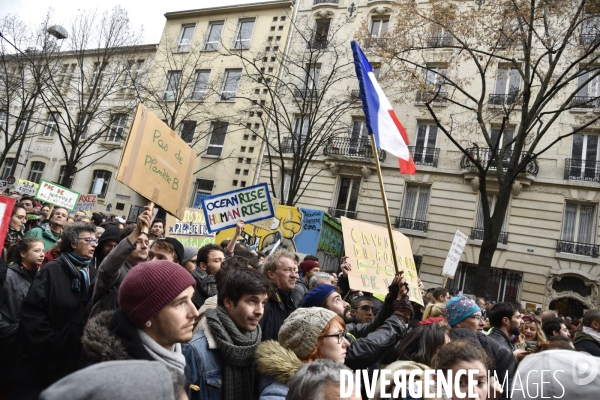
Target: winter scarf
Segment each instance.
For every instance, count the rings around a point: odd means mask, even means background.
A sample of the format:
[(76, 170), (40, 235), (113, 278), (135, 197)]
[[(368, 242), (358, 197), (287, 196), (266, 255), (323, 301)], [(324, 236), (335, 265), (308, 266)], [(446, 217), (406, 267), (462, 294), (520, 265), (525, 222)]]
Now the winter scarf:
[[(71, 290), (83, 294), (83, 301), (87, 302), (89, 297), (90, 281), (87, 267), (91, 259), (78, 256), (71, 252), (64, 252), (65, 257), (64, 258), (69, 267), (69, 269), (74, 278), (71, 285)], [(75, 265), (80, 266), (80, 270), (76, 268)]]
[(174, 369), (181, 373), (183, 376), (186, 363), (185, 357), (182, 353), (182, 349), (181, 344), (178, 343), (174, 345), (170, 351), (161, 346), (142, 330), (141, 329), (137, 329), (140, 338), (144, 347), (148, 352), (152, 358), (162, 363), (169, 368)]
[(582, 328), (582, 332), (590, 336), (597, 342), (600, 344), (600, 332), (599, 332), (594, 329), (590, 327), (583, 326)]
[(254, 353), (259, 344), (262, 335), (260, 326), (253, 332), (242, 333), (228, 315), (224, 307), (220, 306), (206, 310), (205, 315), (207, 322), (212, 334), (215, 338), (220, 349), (224, 361), (223, 386), (223, 400), (237, 400), (248, 398), (248, 394), (251, 393), (254, 383)]

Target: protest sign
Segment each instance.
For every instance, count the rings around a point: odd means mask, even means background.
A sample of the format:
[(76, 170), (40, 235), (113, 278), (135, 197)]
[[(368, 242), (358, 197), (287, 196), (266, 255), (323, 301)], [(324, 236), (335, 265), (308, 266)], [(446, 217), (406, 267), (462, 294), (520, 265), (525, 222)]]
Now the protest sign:
[(238, 221), (242, 219), (247, 223), (251, 223), (265, 219), (274, 217), (274, 210), (269, 193), (267, 184), (263, 183), (257, 185), (211, 196), (204, 197), (201, 202), (207, 224), (208, 231), (212, 233), (235, 226)]
[[(352, 289), (379, 294), (388, 294), (388, 288), (395, 276), (395, 270), (388, 232), (386, 228), (364, 222), (341, 217), (345, 252), (352, 269), (349, 274), (349, 282)], [(404, 271), (403, 276), (406, 280), (410, 288), (409, 292), (410, 300), (423, 305), (422, 297), (418, 287), (418, 277), (409, 239), (399, 231), (393, 231), (394, 244), (396, 252), (399, 270)]]
[(214, 234), (210, 234), (207, 228), (204, 214), (202, 209), (186, 208), (182, 220), (168, 214), (166, 219), (165, 236), (175, 238), (185, 246), (189, 246), (198, 248), (203, 246), (206, 244), (215, 243), (215, 239)]
[(79, 200), (77, 203), (74, 211), (83, 211), (87, 216), (91, 216), (93, 212), (94, 207), (97, 201), (97, 194), (81, 194)]
[(4, 181), (0, 181), (0, 190), (3, 190), (7, 188), (8, 186), (8, 182), (3, 180)]
[(63, 207), (69, 210), (73, 210), (78, 202), (80, 195), (79, 193), (51, 182), (42, 179), (36, 194), (35, 197), (43, 202), (49, 203), (59, 207)]
[[(17, 201), (13, 198), (6, 196), (0, 196), (0, 244), (4, 244), (6, 236), (10, 223), (14, 206)], [(2, 250), (0, 247), (0, 253)]]
[(459, 261), (469, 237), (459, 229), (457, 229), (447, 257), (444, 264), (442, 274), (443, 275), (451, 279), (454, 278)]
[(136, 114), (123, 150), (117, 174), (117, 180), (179, 218), (183, 218), (197, 155), (191, 147), (154, 114), (140, 103), (137, 108)]
[(36, 183), (22, 179), (19, 179), (13, 189), (13, 191), (17, 192), (23, 195), (27, 195), (34, 196), (36, 193), (38, 189), (39, 185)]

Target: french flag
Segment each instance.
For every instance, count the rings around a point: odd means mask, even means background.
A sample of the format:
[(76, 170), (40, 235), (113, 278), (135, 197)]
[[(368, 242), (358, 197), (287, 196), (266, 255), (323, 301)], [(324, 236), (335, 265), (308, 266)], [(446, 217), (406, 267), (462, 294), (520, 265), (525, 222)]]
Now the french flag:
[(399, 158), (400, 174), (415, 174), (416, 168), (408, 148), (408, 138), (404, 128), (396, 116), (392, 106), (379, 85), (367, 59), (356, 41), (352, 41), (351, 44), (357, 77), (359, 81), (360, 95), (366, 120), (367, 132), (374, 135), (377, 147), (386, 151)]

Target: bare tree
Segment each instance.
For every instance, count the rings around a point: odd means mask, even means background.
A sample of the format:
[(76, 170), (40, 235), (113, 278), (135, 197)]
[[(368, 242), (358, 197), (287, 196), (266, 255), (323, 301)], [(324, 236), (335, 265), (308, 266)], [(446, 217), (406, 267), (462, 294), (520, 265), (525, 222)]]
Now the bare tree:
[[(537, 158), (560, 141), (596, 125), (600, 117), (595, 113), (578, 113), (574, 125), (560, 124), (560, 117), (574, 109), (583, 110), (597, 107), (599, 98), (595, 87), (599, 74), (600, 18), (598, 2), (586, 0), (522, 0), (475, 2), (448, 0), (437, 0), (425, 6), (416, 2), (400, 2), (396, 5), (397, 23), (372, 49), (374, 53), (388, 60), (398, 77), (399, 93), (417, 93), (417, 97), (404, 97), (407, 102), (422, 102), (437, 127), (463, 154), (461, 168), (472, 171), (480, 193), (483, 213), (483, 239), (475, 281), (477, 294), (486, 296), (487, 280), (515, 181), (528, 174), (537, 174)], [(491, 207), (488, 197), (490, 185), (497, 186), (495, 207)], [(363, 43), (373, 42), (366, 24), (361, 35)]]

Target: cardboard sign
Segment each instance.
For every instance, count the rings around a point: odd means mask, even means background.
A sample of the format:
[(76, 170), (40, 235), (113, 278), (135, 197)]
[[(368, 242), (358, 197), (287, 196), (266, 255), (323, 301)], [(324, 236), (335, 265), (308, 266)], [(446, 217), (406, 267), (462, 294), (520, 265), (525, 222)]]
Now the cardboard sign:
[(42, 179), (35, 197), (43, 202), (52, 204), (58, 207), (62, 207), (68, 210), (73, 210), (78, 202), (80, 195), (79, 193), (51, 182)]
[[(6, 196), (0, 196), (0, 244), (4, 245), (5, 240), (6, 236), (10, 223), (14, 206), (16, 202), (16, 199)], [(0, 247), (0, 252), (4, 251)]]
[(151, 201), (162, 207), (166, 211), (182, 219), (186, 206), (197, 155), (191, 147), (154, 114), (140, 103), (137, 108), (136, 114), (123, 150), (117, 174), (117, 180)]
[(84, 211), (87, 216), (91, 216), (93, 212), (94, 207), (97, 202), (97, 194), (81, 194), (79, 200), (77, 203), (74, 211)]
[(40, 186), (36, 183), (22, 179), (19, 179), (13, 189), (13, 191), (17, 192), (23, 195), (27, 195), (34, 196), (36, 193), (39, 187)]
[[(349, 274), (349, 282), (352, 289), (384, 295), (388, 293), (388, 288), (396, 275), (388, 232), (386, 228), (364, 222), (341, 217), (345, 251), (352, 268)], [(393, 231), (394, 245), (399, 269), (404, 272), (403, 276), (409, 285), (409, 296), (411, 301), (423, 304), (422, 296), (418, 288), (418, 277), (409, 239), (399, 231)]]
[(468, 236), (459, 229), (457, 229), (447, 257), (444, 264), (443, 268), (442, 275), (446, 276), (451, 279), (453, 279), (455, 275), (459, 261), (468, 240)]
[(251, 223), (265, 219), (274, 217), (274, 211), (267, 184), (264, 183), (216, 195), (204, 197), (201, 201), (209, 233), (215, 232), (235, 226), (238, 221), (242, 219), (247, 223)]
[(205, 219), (204, 213), (201, 209), (187, 208), (186, 207), (182, 221), (173, 216), (167, 214), (165, 232), (165, 236), (174, 238), (181, 242), (184, 246), (189, 246), (197, 248), (204, 246), (206, 244), (214, 243), (215, 239), (214, 234), (209, 233)]

